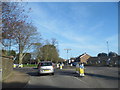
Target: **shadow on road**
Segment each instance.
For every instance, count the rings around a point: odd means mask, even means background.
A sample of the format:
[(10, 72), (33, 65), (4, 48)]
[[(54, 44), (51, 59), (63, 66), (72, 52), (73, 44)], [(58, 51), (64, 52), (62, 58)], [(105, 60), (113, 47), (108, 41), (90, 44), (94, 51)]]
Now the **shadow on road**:
[[(27, 85), (27, 87), (25, 87), (26, 84), (25, 83), (15, 82), (13, 83), (5, 83), (3, 84), (9, 87), (3, 87), (2, 85), (2, 90), (10, 90), (8, 89), (12, 90), (10, 89), (15, 90), (32, 90), (30, 89), (35, 90), (42, 90), (46, 89), (59, 90), (82, 90), (80, 89), (85, 90), (101, 90), (101, 88), (64, 88), (56, 86), (44, 85)], [(118, 90), (118, 88), (107, 88), (107, 90)], [(41, 80), (41, 82), (42, 82), (42, 81)]]
[(120, 78), (119, 77), (115, 77), (103, 75), (90, 73), (86, 73), (84, 74), (89, 76), (101, 78), (114, 80), (120, 80)]
[(27, 85), (29, 86), (24, 88), (21, 90), (28, 88), (28, 89), (32, 88), (36, 89), (39, 88), (37, 89), (41, 88), (39, 89), (44, 88), (42, 89), (49, 88), (59, 88), (61, 87), (47, 85)]
[[(27, 89), (30, 90), (30, 89), (33, 89), (34, 90), (34, 89), (40, 89), (41, 90), (42, 87), (44, 90), (45, 88), (52, 88), (52, 90), (54, 89), (54, 90), (57, 90), (55, 88), (60, 88), (60, 87), (55, 87), (55, 86), (48, 86), (48, 85), (29, 85), (29, 87), (28, 88), (25, 88), (26, 83), (21, 83), (22, 82), (2, 83), (2, 90), (9, 90), (9, 89), (12, 89), (13, 90), (14, 89), (14, 90), (27, 90)], [(29, 88), (30, 87), (30, 88)]]
[[(55, 73), (53, 74), (57, 75), (61, 75), (72, 76), (78, 77), (80, 75), (74, 72), (75, 71), (71, 71), (65, 70), (67, 71), (56, 69), (55, 68)], [(25, 73), (31, 76), (37, 76), (35, 77), (39, 76), (37, 77), (42, 76), (52, 75), (50, 74), (44, 74), (38, 75), (37, 69), (35, 68), (34, 67), (34, 71), (29, 72)]]
[(37, 76), (35, 77), (44, 76), (50, 76), (52, 74), (42, 74), (40, 75), (36, 72), (28, 72), (27, 74), (31, 76)]
[[(18, 88), (18, 89), (24, 87), (27, 84), (27, 82), (21, 83), (21, 82), (10, 82), (10, 83), (2, 83), (2, 89)], [(17, 90), (17, 89), (16, 90)]]
[[(120, 80), (120, 78), (118, 77), (108, 76), (99, 74), (91, 73), (87, 73), (86, 71), (85, 75), (88, 76), (95, 77), (102, 78), (110, 80)], [(72, 76), (76, 77), (80, 77), (81, 76), (74, 71), (70, 71), (66, 70), (67, 71), (58, 70), (60, 71), (56, 74), (63, 75)]]
[(37, 72), (28, 72), (27, 74), (31, 76), (38, 76)]
[(66, 71), (62, 70), (56, 70), (56, 75), (61, 75), (70, 76), (79, 77), (79, 73), (78, 75), (75, 71), (65, 70)]

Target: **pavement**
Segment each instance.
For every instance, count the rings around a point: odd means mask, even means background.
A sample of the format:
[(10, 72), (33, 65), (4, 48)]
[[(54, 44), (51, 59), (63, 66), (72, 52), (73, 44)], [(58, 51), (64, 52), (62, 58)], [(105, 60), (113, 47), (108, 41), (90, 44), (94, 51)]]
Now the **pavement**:
[(11, 74), (12, 75), (8, 75), (10, 76), (2, 82), (2, 89), (11, 88), (21, 88), (26, 87), (24, 86), (28, 83), (29, 79), (29, 75), (22, 72), (21, 72), (14, 70), (13, 71)]

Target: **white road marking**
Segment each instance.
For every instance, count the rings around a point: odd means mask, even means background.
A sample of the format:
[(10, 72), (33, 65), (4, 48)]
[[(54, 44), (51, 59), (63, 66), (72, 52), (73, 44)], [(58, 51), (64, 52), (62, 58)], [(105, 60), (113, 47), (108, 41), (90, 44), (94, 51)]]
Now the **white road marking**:
[(30, 80), (29, 80), (23, 88), (25, 88), (30, 84)]
[(88, 86), (89, 86), (89, 84), (82, 80), (76, 77), (73, 77), (76, 79), (82, 82)]

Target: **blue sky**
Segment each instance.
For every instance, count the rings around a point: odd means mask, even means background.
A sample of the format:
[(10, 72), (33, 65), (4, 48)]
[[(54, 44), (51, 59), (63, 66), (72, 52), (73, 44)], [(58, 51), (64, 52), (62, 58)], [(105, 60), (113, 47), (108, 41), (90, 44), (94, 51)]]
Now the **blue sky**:
[(37, 28), (39, 33), (41, 33), (42, 37), (42, 38), (47, 39), (56, 38), (59, 44), (58, 45), (59, 53), (60, 57), (65, 58), (66, 60), (67, 56), (66, 51), (63, 49), (68, 48), (70, 48), (71, 49), (68, 54), (68, 58), (72, 57), (76, 57), (85, 52), (92, 56), (97, 56), (97, 54), (103, 52), (107, 53), (107, 45), (106, 41), (108, 41), (109, 45), (109, 50), (117, 53), (118, 51), (118, 9), (117, 2), (29, 2), (27, 7), (31, 7), (32, 8), (32, 12), (29, 14), (33, 22), (33, 23)]

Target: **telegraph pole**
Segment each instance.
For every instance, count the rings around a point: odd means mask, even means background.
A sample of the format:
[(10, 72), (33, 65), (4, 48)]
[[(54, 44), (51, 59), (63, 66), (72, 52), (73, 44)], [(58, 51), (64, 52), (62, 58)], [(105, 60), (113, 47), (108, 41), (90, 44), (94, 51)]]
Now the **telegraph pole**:
[(67, 51), (67, 61), (68, 59), (68, 51), (72, 49), (63, 49)]
[(109, 53), (109, 45), (107, 40), (107, 45), (108, 55)]

